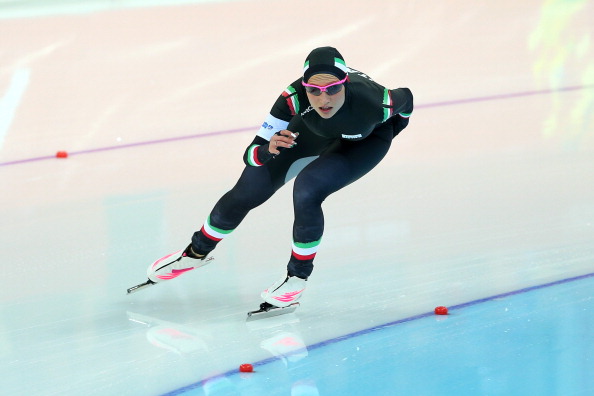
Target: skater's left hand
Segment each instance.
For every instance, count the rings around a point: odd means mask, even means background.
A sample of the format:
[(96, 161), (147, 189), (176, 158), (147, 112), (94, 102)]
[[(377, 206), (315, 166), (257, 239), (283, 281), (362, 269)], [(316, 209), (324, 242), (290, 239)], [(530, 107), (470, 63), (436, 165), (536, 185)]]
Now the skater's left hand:
[(295, 141), (299, 134), (298, 131), (294, 133), (288, 130), (281, 130), (272, 136), (270, 140), (269, 145), (268, 151), (272, 154), (278, 155), (280, 153), (279, 149), (286, 148), (291, 148), (297, 144)]

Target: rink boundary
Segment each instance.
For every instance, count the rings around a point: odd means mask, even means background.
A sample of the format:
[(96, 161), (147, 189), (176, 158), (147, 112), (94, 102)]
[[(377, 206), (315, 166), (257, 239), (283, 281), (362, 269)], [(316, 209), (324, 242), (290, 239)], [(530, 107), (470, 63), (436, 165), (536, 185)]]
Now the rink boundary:
[[(466, 302), (448, 307), (449, 312), (492, 301), (498, 299), (522, 294), (559, 285), (582, 280), (594, 277), (594, 272), (582, 275), (576, 276), (546, 283), (539, 285), (531, 286), (520, 289)], [(425, 318), (435, 316), (434, 311), (428, 312), (397, 320), (333, 338), (304, 347), (307, 351), (311, 351), (364, 335), (391, 327)], [(175, 390), (164, 394), (161, 396), (169, 396), (182, 395), (187, 392), (201, 387), (204, 384), (217, 378), (223, 378), (239, 374), (238, 369), (232, 369), (224, 373), (206, 378), (200, 381)], [(255, 369), (282, 359), (279, 357), (271, 357), (252, 364)]]
[[(75, 151), (69, 151), (68, 148), (57, 148), (54, 154), (9, 161), (0, 162), (0, 167), (5, 167), (34, 162), (49, 160), (55, 160), (57, 151), (68, 151), (68, 157), (88, 154), (153, 145), (217, 136), (224, 135), (229, 135), (243, 132), (252, 131), (256, 132), (259, 126), (254, 126), (218, 131), (214, 131), (174, 137), (143, 141), (125, 144)], [(416, 105), (414, 110), (469, 104), (492, 101), (513, 99), (531, 96), (555, 94), (590, 89), (594, 89), (594, 84), (589, 84), (556, 88), (500, 94), (445, 101)]]

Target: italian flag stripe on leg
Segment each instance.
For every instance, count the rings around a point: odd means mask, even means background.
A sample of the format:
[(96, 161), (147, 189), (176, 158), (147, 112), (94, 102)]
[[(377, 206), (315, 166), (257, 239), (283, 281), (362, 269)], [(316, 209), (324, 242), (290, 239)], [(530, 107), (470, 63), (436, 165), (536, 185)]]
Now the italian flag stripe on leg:
[(300, 260), (310, 260), (314, 258), (317, 252), (319, 244), (320, 244), (321, 240), (307, 243), (301, 243), (293, 241), (292, 248), (292, 255), (296, 258)]
[(220, 241), (234, 230), (225, 230), (215, 227), (210, 224), (210, 217), (208, 217), (201, 230), (206, 237), (215, 241)]

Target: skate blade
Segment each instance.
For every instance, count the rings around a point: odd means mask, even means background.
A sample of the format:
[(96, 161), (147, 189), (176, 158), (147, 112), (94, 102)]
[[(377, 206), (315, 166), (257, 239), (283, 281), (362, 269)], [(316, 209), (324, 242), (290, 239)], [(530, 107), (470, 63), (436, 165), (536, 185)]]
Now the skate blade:
[(130, 294), (140, 290), (148, 286), (156, 284), (156, 282), (154, 282), (149, 279), (145, 282), (127, 289), (127, 294)]
[(286, 307), (272, 307), (265, 310), (260, 309), (255, 311), (248, 312), (246, 322), (263, 319), (291, 313), (295, 311), (299, 307), (300, 303), (296, 302)]

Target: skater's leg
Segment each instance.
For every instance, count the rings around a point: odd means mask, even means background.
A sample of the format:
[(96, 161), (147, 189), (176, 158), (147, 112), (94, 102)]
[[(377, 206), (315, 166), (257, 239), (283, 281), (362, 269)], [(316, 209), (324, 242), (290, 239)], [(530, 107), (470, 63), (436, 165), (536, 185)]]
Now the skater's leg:
[(269, 199), (282, 185), (278, 180), (273, 180), (267, 167), (246, 167), (235, 186), (228, 192), (221, 197), (212, 210), (200, 230), (194, 233), (192, 240), (192, 251), (199, 255), (205, 255), (214, 249), (218, 243), (233, 231), (243, 220), (249, 212)]
[(392, 130), (391, 126), (385, 126), (375, 132), (363, 141), (355, 142), (342, 142), (333, 147), (310, 164), (299, 174), (295, 181), (293, 194), (295, 219), (293, 229), (293, 250), (288, 266), (289, 275), (307, 279), (313, 270), (313, 262), (324, 232), (324, 219), (322, 204), (329, 195), (354, 182), (366, 174), (382, 160), (390, 148), (392, 139)]
[(338, 142), (303, 169), (296, 178), (294, 186), (294, 206), (295, 218), (293, 232), (293, 249), (287, 268), (287, 275), (280, 279), (263, 292), (261, 296), (266, 303), (276, 307), (286, 307), (297, 302), (303, 294), (306, 286), (306, 281), (313, 271), (313, 262), (324, 231), (324, 218), (321, 205), (328, 196), (360, 178), (376, 166), (383, 158), (391, 145), (392, 137), (392, 127), (388, 126), (375, 132), (371, 136), (360, 142)]
[(218, 201), (201, 230), (195, 233), (192, 239), (192, 243), (185, 249), (161, 258), (147, 268), (147, 275), (151, 283), (155, 283), (165, 280), (172, 279), (190, 270), (201, 267), (213, 259), (208, 255), (226, 235), (236, 228), (250, 210), (264, 202), (280, 187), (283, 183), (274, 183), (267, 169), (263, 167), (246, 167), (236, 185)]
[(300, 119), (294, 120), (289, 124), (287, 130), (299, 132), (298, 144), (294, 148), (284, 149), (277, 157), (260, 167), (246, 167), (236, 185), (218, 201), (200, 230), (193, 235), (192, 242), (192, 250), (200, 255), (204, 255), (213, 250), (221, 240), (236, 228), (250, 211), (266, 201), (301, 169), (314, 159), (320, 152), (328, 147), (333, 140), (320, 137), (310, 132)]

